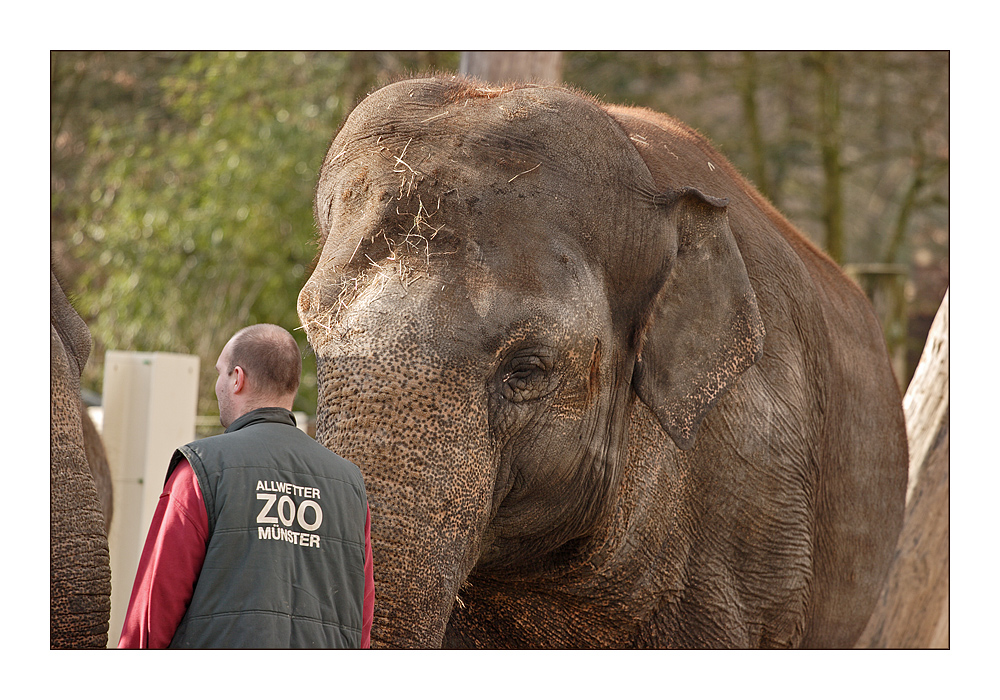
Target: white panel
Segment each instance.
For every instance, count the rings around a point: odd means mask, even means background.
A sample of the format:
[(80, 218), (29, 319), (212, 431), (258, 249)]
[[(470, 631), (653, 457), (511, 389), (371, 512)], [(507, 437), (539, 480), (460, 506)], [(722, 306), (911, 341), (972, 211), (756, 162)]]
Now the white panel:
[(168, 353), (144, 353), (108, 351), (106, 355), (103, 394), (103, 438), (108, 457), (114, 488), (114, 513), (109, 540), (112, 574), (112, 606), (108, 646), (117, 646), (145, 537), (163, 485), (167, 467), (174, 450), (195, 438), (195, 415), (197, 407), (199, 360), (197, 356)]

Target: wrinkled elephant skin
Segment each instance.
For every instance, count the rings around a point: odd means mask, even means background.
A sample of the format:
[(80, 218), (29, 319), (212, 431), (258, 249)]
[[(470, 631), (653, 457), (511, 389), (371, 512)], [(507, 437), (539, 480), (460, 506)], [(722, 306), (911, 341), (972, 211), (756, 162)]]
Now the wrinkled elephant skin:
[(86, 455), (83, 424), (81, 420), (80, 375), (90, 353), (90, 334), (83, 321), (69, 303), (54, 275), (50, 275), (50, 561), (50, 647), (55, 648), (102, 648), (107, 647), (111, 588), (108, 542), (104, 515)]
[(377, 596), (373, 644), (382, 647), (850, 647), (868, 618), (888, 567), (902, 519), (907, 457), (900, 397), (877, 322), (864, 295), (692, 130), (662, 114), (607, 106), (558, 87), (490, 87), (445, 76), (394, 83), (374, 93), (355, 109), (333, 142), (322, 167), (314, 205), (323, 250), (299, 298), (299, 313), (319, 362), (318, 439), (362, 467), (371, 500)]
[(101, 435), (89, 414), (86, 405), (81, 398), (81, 419), (84, 449), (88, 464), (97, 492), (104, 524), (105, 532), (110, 533), (111, 524), (113, 516), (113, 482), (106, 450)]

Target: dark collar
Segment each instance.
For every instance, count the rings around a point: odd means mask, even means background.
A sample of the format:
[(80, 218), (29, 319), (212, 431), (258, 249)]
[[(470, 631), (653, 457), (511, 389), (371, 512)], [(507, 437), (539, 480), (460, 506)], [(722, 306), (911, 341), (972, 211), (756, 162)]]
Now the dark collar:
[(252, 424), (268, 422), (289, 424), (294, 427), (296, 423), (294, 416), (291, 412), (283, 408), (275, 407), (266, 407), (253, 410), (245, 414), (233, 421), (225, 431), (225, 433), (233, 432)]

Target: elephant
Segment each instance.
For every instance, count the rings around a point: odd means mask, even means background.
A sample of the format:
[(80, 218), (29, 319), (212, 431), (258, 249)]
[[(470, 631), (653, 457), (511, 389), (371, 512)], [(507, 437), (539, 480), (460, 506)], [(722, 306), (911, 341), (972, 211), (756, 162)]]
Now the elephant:
[(54, 273), (50, 271), (50, 630), (50, 648), (103, 648), (107, 647), (110, 612), (111, 575), (108, 541), (104, 515), (87, 458), (81, 417), (80, 376), (91, 350), (90, 332), (84, 322), (72, 307)]
[(371, 502), (376, 591), (373, 648), (849, 648), (863, 630), (888, 570), (902, 522), (907, 474), (907, 446), (901, 398), (878, 322), (866, 297), (825, 254), (803, 236), (699, 133), (674, 118), (641, 108), (613, 106), (568, 87), (512, 84), (497, 87), (469, 78), (443, 75), (402, 80), (379, 88), (355, 107), (333, 139), (319, 172), (314, 203), (319, 253), (298, 298), (298, 312), (317, 360), (317, 439), (360, 466)]
[(106, 450), (101, 435), (89, 414), (85, 402), (81, 399), (80, 414), (84, 449), (88, 464), (97, 492), (104, 524), (105, 532), (110, 534), (111, 523), (113, 516), (113, 482)]

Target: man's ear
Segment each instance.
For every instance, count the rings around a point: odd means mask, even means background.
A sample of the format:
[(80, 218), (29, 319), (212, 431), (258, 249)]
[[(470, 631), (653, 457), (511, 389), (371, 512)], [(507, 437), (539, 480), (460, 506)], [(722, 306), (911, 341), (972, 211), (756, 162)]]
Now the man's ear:
[(233, 393), (237, 394), (243, 391), (247, 385), (246, 382), (246, 376), (242, 367), (238, 366), (233, 368), (234, 382)]
[(653, 302), (645, 332), (641, 338), (633, 383), (637, 395), (654, 413), (664, 429), (682, 450), (692, 447), (702, 419), (733, 384), (762, 355), (765, 330), (743, 260), (728, 222), (727, 201), (708, 197), (692, 187), (667, 194), (661, 206), (677, 230), (678, 249), (672, 270)]

